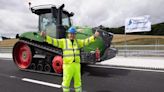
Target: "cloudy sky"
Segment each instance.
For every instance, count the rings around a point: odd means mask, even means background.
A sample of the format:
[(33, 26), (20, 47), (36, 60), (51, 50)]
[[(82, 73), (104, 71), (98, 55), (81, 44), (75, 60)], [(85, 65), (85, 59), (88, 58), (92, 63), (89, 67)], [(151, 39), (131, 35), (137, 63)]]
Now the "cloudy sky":
[(28, 1), (32, 2), (32, 6), (44, 4), (54, 4), (58, 6), (64, 3), (66, 7), (64, 8), (75, 13), (75, 15), (73, 18), (73, 23), (76, 25), (86, 26), (85, 25), (94, 27), (95, 26), (102, 25), (110, 27), (116, 27), (123, 26), (124, 24), (125, 19), (129, 17), (134, 17), (146, 15), (150, 15), (151, 17), (151, 21), (153, 24), (157, 23), (164, 22), (164, 10), (163, 12), (164, 6), (164, 0), (0, 0), (0, 35), (10, 35), (18, 33), (20, 33), (28, 31), (37, 31), (37, 29), (38, 17), (30, 12), (28, 6)]

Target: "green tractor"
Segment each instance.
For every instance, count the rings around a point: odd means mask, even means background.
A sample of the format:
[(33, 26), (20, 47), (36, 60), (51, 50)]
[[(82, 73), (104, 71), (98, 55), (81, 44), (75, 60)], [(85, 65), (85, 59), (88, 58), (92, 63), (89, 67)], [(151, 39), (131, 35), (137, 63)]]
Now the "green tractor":
[[(31, 11), (35, 14), (39, 16), (39, 21), (38, 32), (27, 32), (20, 35), (21, 36), (17, 35), (17, 38), (20, 40), (14, 45), (13, 50), (13, 59), (17, 67), (21, 70), (31, 71), (36, 72), (45, 73), (52, 74), (50, 73), (57, 74), (62, 74), (62, 50), (49, 44), (44, 41), (43, 37), (40, 36), (40, 31), (44, 31), (50, 36), (54, 38), (60, 39), (63, 38), (67, 38), (67, 32), (66, 32), (70, 26), (72, 26), (71, 22), (71, 18), (74, 14), (72, 12), (70, 13), (67, 11), (62, 8), (64, 8), (64, 4), (57, 8), (56, 6), (52, 5), (43, 5), (32, 7), (30, 7)], [(96, 42), (89, 45), (81, 49), (81, 63), (88, 64), (96, 64), (96, 62), (102, 62), (102, 61), (110, 59), (116, 56), (117, 50), (113, 48), (110, 48), (111, 43), (113, 36), (113, 34), (100, 29), (100, 28), (79, 27), (76, 27), (78, 32), (77, 33), (76, 38), (80, 39), (84, 39), (94, 34), (95, 30), (96, 31), (100, 32), (100, 36), (96, 41)]]

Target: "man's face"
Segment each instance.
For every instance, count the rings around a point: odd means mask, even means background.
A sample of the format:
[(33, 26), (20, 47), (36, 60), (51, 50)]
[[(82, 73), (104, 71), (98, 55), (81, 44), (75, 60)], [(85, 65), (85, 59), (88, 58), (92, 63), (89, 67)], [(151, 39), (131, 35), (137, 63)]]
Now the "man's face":
[(76, 33), (68, 33), (68, 37), (70, 40), (74, 40), (76, 35), (74, 34)]

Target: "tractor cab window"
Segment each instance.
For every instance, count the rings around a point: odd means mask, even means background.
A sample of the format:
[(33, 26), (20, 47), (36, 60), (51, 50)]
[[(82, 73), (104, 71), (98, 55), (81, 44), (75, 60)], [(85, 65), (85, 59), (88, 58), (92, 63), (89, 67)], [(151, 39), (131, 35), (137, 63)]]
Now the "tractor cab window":
[(66, 14), (62, 14), (62, 24), (67, 30), (71, 25), (70, 24), (70, 20), (68, 16)]
[(40, 28), (39, 27), (40, 31), (46, 31), (47, 35), (48, 35), (55, 38), (56, 36), (56, 19), (52, 17), (52, 14), (50, 13), (48, 13), (40, 15), (39, 19), (40, 18), (39, 20), (41, 21), (39, 22)]

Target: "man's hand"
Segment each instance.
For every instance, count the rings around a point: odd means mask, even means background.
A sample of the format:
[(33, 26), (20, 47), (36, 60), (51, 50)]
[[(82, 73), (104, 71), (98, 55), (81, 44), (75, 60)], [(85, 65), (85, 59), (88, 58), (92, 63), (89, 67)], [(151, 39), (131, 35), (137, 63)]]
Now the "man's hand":
[(97, 31), (96, 31), (94, 35), (94, 37), (98, 38), (96, 37), (98, 37), (100, 33)]
[(43, 37), (47, 36), (46, 35), (46, 32), (42, 31), (41, 31), (40, 35)]

